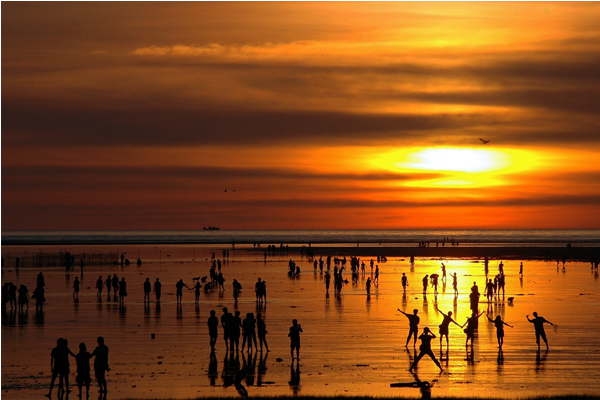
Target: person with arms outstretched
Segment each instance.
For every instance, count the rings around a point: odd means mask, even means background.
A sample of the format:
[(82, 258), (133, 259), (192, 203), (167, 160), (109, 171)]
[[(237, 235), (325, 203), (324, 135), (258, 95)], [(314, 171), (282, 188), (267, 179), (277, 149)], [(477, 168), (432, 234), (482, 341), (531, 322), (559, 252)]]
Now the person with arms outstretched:
[(504, 334), (504, 325), (508, 326), (512, 328), (514, 327), (508, 324), (503, 321), (502, 320), (500, 315), (498, 315), (493, 321), (488, 315), (487, 317), (489, 321), (495, 324), (499, 349), (502, 349)]
[(471, 340), (471, 346), (473, 346), (474, 333), (477, 326), (477, 322), (479, 318), (484, 312), (482, 311), (479, 315), (474, 311), (471, 317), (469, 317), (466, 321), (461, 327), (462, 328), (467, 327), (464, 329), (464, 333), (465, 331), (467, 337), (466, 338), (465, 347), (469, 346), (468, 345), (469, 340)]
[(414, 369), (420, 360), (424, 355), (428, 355), (434, 362), (442, 373), (443, 369), (431, 349), (431, 340), (437, 337), (430, 331), (428, 327), (424, 327), (423, 332), (419, 337), (421, 341), (420, 350), (419, 354), (409, 369), (409, 373)]
[(448, 351), (449, 343), (449, 327), (450, 323), (454, 323), (456, 325), (460, 327), (461, 325), (458, 324), (452, 317), (452, 311), (449, 311), (448, 314), (444, 314), (436, 305), (436, 310), (441, 313), (444, 317), (443, 321), (442, 322), (439, 326), (440, 340), (440, 351), (442, 348), (442, 340), (444, 336), (446, 336), (447, 348)]
[(542, 317), (538, 316), (537, 312), (533, 312), (534, 319), (530, 319), (528, 314), (526, 317), (529, 322), (534, 324), (535, 330), (536, 340), (538, 347), (538, 351), (540, 347), (540, 336), (544, 341), (548, 351), (549, 347), (544, 328), (543, 324), (548, 323), (554, 326), (554, 324)]
[(418, 335), (418, 325), (420, 321), (420, 317), (417, 315), (419, 310), (415, 309), (413, 310), (413, 314), (408, 314), (398, 308), (398, 311), (405, 315), (409, 320), (409, 333), (406, 342), (405, 347), (408, 347), (411, 337), (414, 333), (414, 346), (416, 349), (416, 342)]

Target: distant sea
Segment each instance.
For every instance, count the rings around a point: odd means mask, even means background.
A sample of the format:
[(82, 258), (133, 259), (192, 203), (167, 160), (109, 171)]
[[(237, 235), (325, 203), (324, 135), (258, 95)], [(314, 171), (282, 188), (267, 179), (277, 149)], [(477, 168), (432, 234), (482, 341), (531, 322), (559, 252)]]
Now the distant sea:
[(525, 244), (546, 245), (571, 243), (587, 246), (600, 244), (600, 230), (207, 230), (191, 231), (171, 230), (169, 231), (12, 231), (2, 232), (1, 240), (3, 245), (105, 244), (252, 244), (256, 243), (267, 244), (328, 244), (375, 243), (385, 245), (410, 246), (422, 241), (441, 242), (444, 238), (458, 242), (462, 245), (514, 245)]

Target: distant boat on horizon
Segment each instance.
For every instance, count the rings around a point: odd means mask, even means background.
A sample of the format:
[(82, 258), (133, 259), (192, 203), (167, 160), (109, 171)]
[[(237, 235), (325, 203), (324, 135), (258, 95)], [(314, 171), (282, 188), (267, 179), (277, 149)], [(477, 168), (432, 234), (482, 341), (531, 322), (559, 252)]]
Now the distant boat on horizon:
[(221, 228), (213, 226), (209, 226), (207, 227), (203, 227), (203, 230), (218, 230)]

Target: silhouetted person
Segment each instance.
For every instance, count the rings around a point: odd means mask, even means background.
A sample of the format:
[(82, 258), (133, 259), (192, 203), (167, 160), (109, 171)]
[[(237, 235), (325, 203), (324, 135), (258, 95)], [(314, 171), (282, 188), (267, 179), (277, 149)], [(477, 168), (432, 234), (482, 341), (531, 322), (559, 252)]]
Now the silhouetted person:
[(456, 272), (453, 274), (450, 275), (453, 277), (453, 287), (455, 296), (458, 295), (457, 282), (457, 274)]
[(110, 297), (110, 293), (112, 288), (112, 280), (109, 274), (108, 277), (105, 282), (105, 285), (107, 289), (108, 297)]
[(232, 284), (233, 288), (233, 295), (236, 302), (242, 289), (242, 285), (235, 279), (234, 279)]
[(75, 279), (73, 283), (73, 293), (72, 297), (74, 298), (78, 298), (78, 294), (80, 289), (80, 282), (78, 277), (75, 277)]
[(150, 295), (152, 288), (152, 286), (149, 278), (147, 277), (144, 283), (143, 282), (144, 296), (144, 302), (150, 302)]
[(189, 290), (193, 290), (195, 295), (195, 303), (197, 304), (199, 303), (200, 295), (201, 292), (200, 291), (202, 287), (202, 286), (200, 283), (200, 281), (196, 281), (196, 284)]
[(495, 286), (491, 279), (489, 279), (486, 285), (485, 291), (487, 298), (488, 303), (490, 303), (495, 291)]
[(468, 318), (467, 319), (465, 323), (461, 326), (461, 328), (465, 326), (466, 324), (466, 329), (465, 327), (464, 331), (466, 334), (466, 339), (465, 346), (468, 346), (469, 339), (471, 342), (471, 346), (473, 346), (474, 333), (477, 327), (477, 321), (482, 314), (483, 316), (483, 312), (481, 312), (478, 316), (476, 312), (473, 312), (472, 316)]
[(115, 299), (115, 301), (118, 294), (119, 286), (119, 280), (116, 274), (113, 274), (112, 283), (113, 291)]
[(36, 283), (36, 287), (45, 287), (45, 279), (42, 273), (43, 272), (40, 272), (37, 277)]
[(49, 391), (46, 396), (50, 398), (56, 378), (59, 377), (59, 393), (61, 389), (64, 381), (65, 385), (64, 389), (66, 393), (70, 393), (68, 380), (70, 371), (69, 356), (70, 355), (74, 357), (76, 356), (68, 347), (68, 341), (62, 337), (57, 340), (57, 346), (51, 351), (51, 368), (52, 376)]
[(371, 281), (370, 277), (368, 278), (367, 279), (367, 280), (365, 284), (367, 296), (370, 296), (371, 285)]
[(420, 317), (417, 315), (419, 310), (414, 309), (412, 315), (406, 313), (398, 308), (398, 311), (405, 315), (409, 321), (409, 333), (407, 338), (405, 347), (408, 347), (411, 338), (414, 334), (414, 346), (416, 349), (416, 342), (418, 335), (418, 325), (420, 321)]
[(473, 313), (477, 313), (478, 311), (478, 306), (479, 302), (480, 294), (478, 290), (478, 287), (474, 281), (474, 284), (471, 289), (471, 293), (469, 294), (470, 304), (470, 308)]
[(253, 313), (247, 313), (245, 318), (242, 322), (242, 334), (243, 338), (242, 345), (242, 352), (244, 348), (247, 341), (248, 343), (248, 352), (252, 352), (252, 343), (254, 343), (254, 348), (257, 348), (256, 327), (256, 321)]
[(176, 284), (176, 299), (178, 303), (181, 303), (182, 301), (182, 291), (183, 287), (190, 289), (183, 281), (183, 279), (180, 279)]
[(416, 358), (414, 362), (409, 369), (410, 373), (414, 369), (420, 360), (424, 355), (428, 355), (440, 369), (441, 372), (443, 369), (439, 362), (433, 353), (431, 349), (431, 340), (437, 337), (430, 331), (428, 327), (424, 327), (423, 332), (419, 337), (421, 344), (419, 349), (420, 351), (419, 355)]
[(18, 302), (19, 310), (21, 310), (22, 311), (24, 306), (26, 305), (28, 310), (29, 304), (29, 292), (26, 286), (21, 284), (18, 290)]
[(329, 291), (330, 284), (331, 280), (331, 276), (328, 271), (327, 270), (324, 276), (324, 280), (326, 287), (326, 293), (330, 292)]
[(303, 331), (301, 326), (296, 319), (292, 319), (292, 326), (290, 327), (288, 336), (291, 341), (290, 345), (291, 349), (291, 353), (292, 361), (294, 358), (293, 354), (295, 348), (296, 352), (296, 359), (300, 360), (299, 359), (300, 341), (300, 335)]
[(124, 277), (122, 277), (120, 282), (119, 283), (119, 290), (118, 295), (119, 293), (119, 299), (122, 304), (124, 301), (124, 297), (127, 296), (127, 289), (126, 282)]
[(235, 348), (236, 352), (239, 351), (239, 341), (241, 333), (242, 321), (240, 315), (240, 311), (235, 311), (234, 315), (232, 319), (232, 323), (230, 335), (230, 350), (232, 353), (234, 344), (235, 344)]
[(488, 320), (494, 324), (496, 328), (497, 337), (499, 348), (500, 349), (502, 349), (504, 334), (504, 325), (511, 327), (514, 327), (508, 324), (503, 321), (502, 320), (500, 315), (499, 315), (493, 320), (487, 316)]
[(156, 301), (159, 302), (160, 302), (162, 290), (162, 284), (159, 280), (159, 278), (156, 278), (156, 280), (153, 286), (153, 289), (155, 293)]
[(210, 316), (208, 319), (207, 323), (209, 330), (210, 342), (211, 352), (214, 352), (217, 339), (218, 335), (218, 329), (219, 321), (214, 310), (210, 310)]
[(266, 329), (266, 325), (263, 318), (262, 317), (261, 313), (257, 313), (257, 321), (256, 319), (257, 329), (258, 338), (260, 345), (260, 349), (261, 353), (263, 350), (263, 342), (264, 344), (267, 352), (269, 352), (270, 351), (266, 340), (266, 335), (267, 331)]
[(406, 293), (406, 289), (409, 284), (408, 283), (408, 278), (407, 278), (405, 273), (403, 271), (401, 281), (404, 293), (405, 291)]
[(522, 277), (523, 275), (523, 262), (520, 263), (519, 275)]
[(32, 299), (33, 297), (36, 301), (36, 311), (41, 311), (43, 307), (44, 302), (46, 301), (45, 296), (45, 290), (43, 286), (37, 286), (33, 293)]
[(449, 346), (449, 326), (451, 322), (460, 327), (461, 327), (452, 317), (452, 311), (449, 311), (448, 314), (444, 314), (440, 309), (436, 307), (436, 310), (441, 313), (444, 317), (442, 322), (439, 326), (440, 342), (440, 351), (442, 348), (442, 339), (446, 335), (447, 351)]
[(221, 317), (221, 323), (223, 330), (223, 334), (226, 347), (226, 352), (229, 348), (229, 345), (231, 328), (233, 316), (230, 312), (229, 314), (227, 307), (223, 307), (222, 312), (223, 310), (223, 313)]
[(526, 317), (529, 322), (534, 324), (536, 338), (536, 342), (538, 346), (538, 351), (540, 347), (540, 336), (544, 341), (548, 350), (549, 347), (544, 328), (543, 324), (548, 323), (554, 325), (552, 322), (548, 321), (544, 318), (538, 316), (537, 312), (533, 312), (534, 319), (529, 319), (529, 315), (526, 315)]
[(429, 279), (429, 275), (424, 275), (426, 276), (422, 279), (423, 287), (423, 293), (425, 294), (427, 291)]
[(109, 348), (105, 345), (104, 338), (101, 336), (97, 338), (98, 346), (94, 350), (91, 355), (91, 357), (95, 357), (94, 362), (94, 370), (96, 379), (98, 383), (100, 393), (107, 393), (107, 384), (105, 376), (105, 372), (110, 371), (108, 360)]
[(96, 280), (97, 296), (99, 297), (101, 296), (104, 285), (103, 279), (100, 275), (97, 281)]
[(86, 387), (86, 398), (89, 397), (89, 390), (91, 381), (90, 370), (90, 365), (89, 361), (91, 357), (91, 355), (87, 350), (85, 343), (81, 343), (79, 346), (79, 352), (76, 356), (77, 374), (76, 381), (78, 385), (79, 391), (78, 397), (82, 397), (82, 389), (85, 384)]

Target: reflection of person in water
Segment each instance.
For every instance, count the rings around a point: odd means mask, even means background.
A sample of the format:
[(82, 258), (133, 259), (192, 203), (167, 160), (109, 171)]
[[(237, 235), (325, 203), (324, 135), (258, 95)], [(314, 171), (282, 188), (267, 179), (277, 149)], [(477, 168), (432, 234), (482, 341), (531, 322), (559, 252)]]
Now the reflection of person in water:
[(543, 324), (548, 323), (554, 325), (552, 322), (548, 321), (544, 318), (538, 316), (537, 312), (533, 312), (534, 319), (530, 319), (528, 314), (526, 317), (529, 322), (534, 324), (535, 330), (536, 340), (538, 347), (538, 351), (540, 347), (540, 337), (543, 339), (546, 345), (546, 349), (549, 349), (548, 343), (545, 332)]
[(420, 321), (420, 317), (417, 315), (418, 311), (417, 309), (413, 309), (413, 315), (408, 314), (403, 311), (399, 309), (398, 310), (398, 311), (405, 315), (409, 320), (409, 333), (406, 342), (405, 347), (408, 347), (411, 337), (414, 333), (414, 343), (413, 347), (416, 347), (416, 342), (418, 335), (418, 325)]
[(418, 337), (421, 341), (420, 350), (419, 354), (412, 365), (409, 369), (410, 373), (415, 368), (419, 361), (424, 355), (428, 355), (440, 369), (440, 371), (444, 371), (431, 349), (431, 340), (437, 337), (430, 331), (428, 327), (423, 328), (423, 333)]
[(514, 327), (508, 324), (503, 321), (502, 320), (500, 315), (499, 315), (494, 319), (496, 320), (493, 320), (487, 316), (488, 320), (493, 323), (495, 324), (499, 348), (502, 349), (504, 334), (504, 325), (511, 327)]

